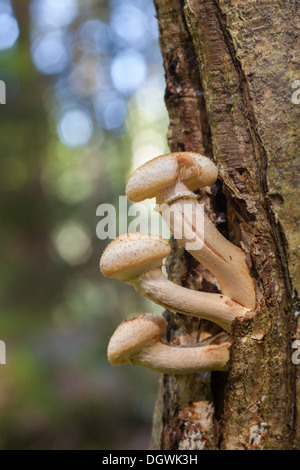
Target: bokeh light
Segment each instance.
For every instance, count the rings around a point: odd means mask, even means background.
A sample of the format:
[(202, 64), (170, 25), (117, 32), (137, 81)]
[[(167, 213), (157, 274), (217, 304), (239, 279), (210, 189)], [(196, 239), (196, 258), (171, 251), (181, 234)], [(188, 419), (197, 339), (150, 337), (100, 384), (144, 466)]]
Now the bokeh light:
[(114, 130), (120, 128), (124, 122), (126, 118), (127, 112), (127, 107), (125, 99), (119, 94), (113, 91), (105, 93), (99, 94), (95, 102), (95, 112), (96, 118), (98, 122), (101, 127), (107, 130)]
[(12, 15), (12, 8), (11, 1), (9, 0), (0, 0), (0, 14), (6, 13), (7, 14)]
[(58, 133), (61, 140), (64, 144), (70, 147), (75, 147), (82, 146), (88, 143), (93, 133), (93, 124), (91, 119), (88, 113), (82, 110), (76, 109), (68, 111), (63, 115), (59, 121), (58, 128)]
[(69, 41), (67, 35), (61, 31), (53, 31), (37, 38), (32, 45), (32, 56), (35, 65), (39, 71), (45, 74), (54, 74), (61, 73), (65, 69), (68, 64), (70, 50)]
[(111, 35), (109, 26), (103, 22), (97, 19), (93, 19), (95, 20), (90, 20), (83, 23), (79, 30), (79, 37), (80, 45), (83, 50), (87, 52), (99, 52), (105, 54), (111, 52), (112, 48)]
[(73, 22), (77, 15), (79, 10), (77, 0), (34, 0), (31, 4), (31, 13), (34, 20), (41, 28), (49, 26), (54, 27), (60, 27), (68, 25)]
[(159, 117), (166, 116), (166, 109), (164, 105), (164, 77), (161, 71), (157, 73), (152, 73), (150, 77), (146, 81), (143, 86), (136, 93), (134, 97), (135, 102), (138, 109), (141, 114), (146, 118), (148, 122), (155, 122)]
[(125, 94), (129, 94), (137, 90), (143, 83), (146, 77), (147, 71), (147, 66), (143, 56), (139, 53), (132, 50), (127, 50), (119, 53), (113, 60), (111, 70), (111, 74), (113, 83), (116, 89), (121, 92)]
[(54, 231), (52, 239), (53, 239), (53, 243), (56, 250), (62, 259), (67, 263), (74, 266), (86, 262), (92, 252), (91, 239), (85, 228), (80, 224), (76, 222), (68, 222), (61, 227)]
[(9, 14), (5, 12), (0, 13), (0, 50), (3, 50), (11, 48), (17, 40), (19, 36), (19, 28), (16, 19)]
[(155, 157), (163, 154), (166, 149), (165, 141), (159, 132), (154, 130), (149, 129), (138, 132), (135, 136), (132, 143), (132, 171), (133, 171), (148, 161)]
[(142, 48), (147, 44), (148, 40), (147, 34), (148, 32), (147, 16), (137, 7), (129, 3), (125, 2), (117, 7), (113, 12), (111, 20), (111, 26), (113, 33), (115, 33), (114, 39), (118, 43), (120, 47), (133, 47), (138, 49)]

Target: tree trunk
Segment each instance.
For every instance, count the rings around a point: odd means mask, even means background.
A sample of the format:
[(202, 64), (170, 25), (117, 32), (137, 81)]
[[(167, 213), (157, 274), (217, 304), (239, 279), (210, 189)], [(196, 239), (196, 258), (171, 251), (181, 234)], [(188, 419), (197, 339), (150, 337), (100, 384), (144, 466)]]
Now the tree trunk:
[[(170, 117), (169, 144), (172, 151), (195, 151), (213, 157), (218, 166), (221, 183), (201, 192), (202, 198), (210, 217), (230, 240), (243, 248), (248, 255), (251, 272), (256, 283), (257, 307), (247, 318), (237, 319), (233, 326), (230, 364), (228, 376), (220, 373), (181, 376), (162, 375), (154, 419), (152, 449), (291, 449), (300, 447), (300, 366), (292, 363), (292, 343), (297, 337), (299, 276), (296, 260), (299, 237), (299, 186), (297, 182), (300, 150), (296, 132), (300, 116), (300, 105), (294, 104), (292, 83), (300, 77), (297, 37), (300, 33), (298, 0), (154, 0), (160, 28), (160, 43), (163, 56), (167, 84), (165, 99)], [(216, 291), (213, 277), (173, 242), (173, 253), (169, 268), (170, 277), (177, 282), (192, 288)], [(215, 328), (207, 322), (202, 322), (177, 314), (167, 314), (169, 322), (169, 341), (180, 343), (198, 342), (200, 336)]]

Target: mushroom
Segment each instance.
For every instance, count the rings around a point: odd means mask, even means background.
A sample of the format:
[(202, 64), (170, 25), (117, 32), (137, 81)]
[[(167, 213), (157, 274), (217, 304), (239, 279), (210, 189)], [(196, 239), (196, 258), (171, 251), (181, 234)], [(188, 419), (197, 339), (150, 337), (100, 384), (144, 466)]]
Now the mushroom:
[[(221, 288), (221, 292), (236, 302), (249, 309), (255, 308), (255, 294), (254, 283), (247, 265), (245, 253), (222, 236), (205, 214), (202, 207), (197, 201), (197, 196), (192, 192), (201, 187), (213, 184), (216, 180), (218, 175), (216, 166), (206, 157), (198, 154), (187, 152), (181, 152), (160, 156), (148, 162), (136, 170), (131, 177), (126, 188), (126, 195), (132, 201), (136, 202), (155, 197), (159, 206), (159, 211), (175, 236), (184, 247), (217, 278)], [(203, 230), (199, 230), (197, 221), (203, 220)], [(180, 235), (176, 237), (178, 231)]]
[(168, 280), (162, 272), (163, 259), (169, 255), (170, 247), (167, 241), (157, 236), (138, 233), (128, 233), (117, 238), (108, 245), (102, 255), (100, 262), (100, 270), (106, 277), (119, 279), (133, 285), (136, 290), (151, 300), (169, 310), (210, 320), (230, 333), (232, 321), (238, 316), (244, 316), (248, 310), (226, 295), (196, 291), (180, 286)]
[(174, 346), (165, 344), (161, 341), (166, 332), (167, 322), (162, 316), (147, 313), (137, 316), (125, 321), (119, 325), (110, 340), (108, 347), (108, 360), (113, 365), (121, 365), (125, 363), (143, 366), (162, 373), (180, 374), (214, 370), (223, 371), (227, 369), (227, 364), (229, 360), (229, 348), (231, 344), (226, 334), (218, 335), (194, 346)]

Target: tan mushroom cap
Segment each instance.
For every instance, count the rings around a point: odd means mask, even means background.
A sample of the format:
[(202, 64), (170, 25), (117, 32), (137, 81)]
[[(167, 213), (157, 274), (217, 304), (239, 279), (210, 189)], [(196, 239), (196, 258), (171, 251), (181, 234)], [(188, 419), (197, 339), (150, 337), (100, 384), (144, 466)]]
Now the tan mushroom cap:
[(120, 236), (111, 242), (106, 248), (102, 255), (100, 262), (100, 270), (106, 277), (119, 279), (125, 281), (136, 277), (143, 273), (162, 265), (162, 260), (170, 254), (170, 246), (168, 242), (159, 236), (137, 233), (129, 233)]
[(155, 197), (158, 192), (180, 181), (186, 185), (190, 191), (194, 191), (198, 188), (211, 185), (217, 180), (218, 172), (217, 168), (213, 162), (208, 158), (197, 153), (185, 152), (178, 152), (159, 156), (148, 162), (136, 170), (130, 178), (126, 188), (126, 195), (131, 201), (138, 202)]
[(131, 357), (139, 352), (143, 349), (159, 341), (164, 336), (167, 325), (166, 320), (161, 316), (147, 313), (129, 319), (120, 324), (111, 338), (108, 347), (108, 359), (111, 365), (121, 365), (127, 362), (131, 363)]

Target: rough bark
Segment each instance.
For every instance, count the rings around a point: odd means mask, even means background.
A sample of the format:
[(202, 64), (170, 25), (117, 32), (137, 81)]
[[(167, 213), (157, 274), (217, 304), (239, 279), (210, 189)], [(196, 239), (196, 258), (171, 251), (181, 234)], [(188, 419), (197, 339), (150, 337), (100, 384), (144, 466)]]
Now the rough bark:
[[(296, 53), (299, 34), (299, 9), (297, 0), (254, 0), (246, 2), (242, 0), (155, 0), (160, 30), (160, 41), (166, 75), (166, 103), (170, 117), (169, 143), (172, 151), (191, 150), (213, 155), (222, 180), (222, 192), (216, 187), (201, 194), (211, 218), (216, 222), (221, 218), (225, 194), (228, 235), (233, 242), (240, 245), (248, 254), (251, 271), (256, 283), (257, 307), (247, 318), (236, 320), (233, 328), (230, 367), (222, 410), (222, 377), (214, 377), (209, 388), (210, 378), (195, 374), (187, 377), (163, 376), (155, 415), (153, 448), (166, 449), (284, 449), (299, 448), (299, 385), (299, 366), (293, 366), (291, 345), (296, 336), (298, 319), (297, 292), (300, 282), (296, 259), (299, 243), (299, 186), (296, 181), (299, 168), (299, 142), (297, 135), (300, 106), (292, 103), (292, 82), (300, 77), (299, 59)], [(190, 270), (189, 258), (175, 248), (169, 272), (176, 280), (194, 288), (214, 288), (214, 283), (200, 267)], [(200, 332), (210, 327), (178, 315), (171, 314), (169, 341), (195, 341)]]

